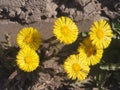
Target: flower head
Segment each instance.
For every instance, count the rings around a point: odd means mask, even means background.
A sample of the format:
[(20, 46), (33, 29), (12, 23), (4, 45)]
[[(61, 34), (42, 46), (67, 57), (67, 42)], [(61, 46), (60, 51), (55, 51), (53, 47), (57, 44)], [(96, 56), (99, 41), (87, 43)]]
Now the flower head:
[(108, 47), (111, 41), (111, 39), (113, 36), (111, 28), (109, 24), (104, 20), (102, 20), (98, 21), (94, 22), (94, 23), (91, 28), (91, 31), (89, 32), (90, 38), (92, 41), (93, 45), (97, 46), (96, 47), (101, 49), (106, 48)]
[(91, 41), (88, 37), (86, 38), (85, 39), (81, 44), (80, 42), (80, 47), (78, 49), (79, 54), (81, 58), (87, 62), (87, 65), (94, 65), (100, 62), (101, 58), (102, 58), (103, 50), (104, 49), (99, 49), (95, 47), (97, 46), (92, 45)]
[(20, 48), (30, 47), (32, 49), (37, 50), (39, 47), (41, 41), (41, 37), (38, 31), (37, 30), (37, 29), (30, 27), (25, 27), (27, 28), (23, 28), (22, 31), (21, 29), (17, 35), (17, 43)]
[(53, 32), (57, 39), (61, 41), (59, 42), (66, 44), (70, 44), (74, 42), (74, 40), (75, 42), (78, 36), (78, 29), (76, 25), (70, 18), (66, 17), (62, 17), (58, 18), (55, 22)]
[(17, 57), (16, 55), (16, 60), (18, 67), (22, 70), (26, 72), (30, 72), (34, 70), (38, 67), (39, 63), (39, 57), (36, 52), (32, 49), (28, 48), (23, 48), (25, 49), (22, 49), (19, 51)]
[(71, 78), (73, 80), (78, 79), (80, 81), (84, 80), (88, 74), (89, 72), (89, 67), (86, 63), (86, 62), (82, 60), (79, 56), (80, 55), (70, 55), (66, 60), (64, 63), (64, 69), (67, 73), (69, 78)]

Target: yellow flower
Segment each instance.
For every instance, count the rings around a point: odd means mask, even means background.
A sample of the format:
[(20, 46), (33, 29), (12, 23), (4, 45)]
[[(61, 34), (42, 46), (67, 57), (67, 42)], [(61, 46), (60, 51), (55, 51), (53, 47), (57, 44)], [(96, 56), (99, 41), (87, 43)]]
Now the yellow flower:
[(85, 38), (85, 39), (81, 44), (80, 42), (80, 47), (78, 49), (79, 54), (83, 61), (84, 59), (87, 63), (87, 65), (94, 65), (100, 62), (101, 58), (102, 58), (103, 50), (104, 49), (99, 49), (97, 48), (93, 45), (92, 44), (90, 39), (89, 38)]
[(38, 31), (37, 30), (37, 29), (30, 27), (25, 27), (27, 28), (22, 28), (24, 29), (20, 30), (17, 36), (17, 43), (20, 48), (30, 47), (32, 49), (37, 50), (39, 47), (41, 41), (41, 37)]
[(26, 72), (31, 72), (37, 68), (39, 64), (39, 57), (35, 51), (33, 49), (29, 48), (26, 48), (22, 49), (19, 51), (17, 57), (16, 55), (16, 60), (18, 67), (22, 70)]
[(111, 41), (111, 39), (113, 36), (111, 28), (109, 24), (104, 20), (102, 20), (98, 21), (94, 22), (94, 23), (91, 28), (91, 30), (89, 34), (90, 35), (90, 39), (92, 40), (93, 45), (94, 45), (98, 48), (100, 49), (107, 48), (109, 45)]
[(78, 36), (78, 29), (76, 25), (70, 18), (66, 17), (61, 17), (59, 18), (55, 21), (53, 32), (57, 39), (62, 43), (66, 44), (70, 44), (74, 42), (74, 40), (75, 42)]
[(68, 77), (69, 78), (71, 78), (73, 80), (77, 79), (77, 80), (81, 81), (85, 79), (87, 76), (89, 72), (89, 68), (90, 69), (88, 65), (87, 65), (85, 61), (82, 60), (79, 56), (80, 55), (70, 55), (66, 60), (64, 63), (64, 69), (66, 73), (67, 71)]

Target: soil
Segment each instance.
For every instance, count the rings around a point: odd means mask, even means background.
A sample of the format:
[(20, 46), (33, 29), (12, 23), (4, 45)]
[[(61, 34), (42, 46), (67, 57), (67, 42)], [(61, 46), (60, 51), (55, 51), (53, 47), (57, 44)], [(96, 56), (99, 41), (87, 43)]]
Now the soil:
[[(76, 45), (80, 44), (76, 42), (75, 43), (69, 46), (65, 46), (61, 44), (56, 48), (52, 46), (52, 50), (48, 50), (48, 48), (50, 44), (48, 41), (52, 41), (50, 40), (55, 38), (53, 38), (53, 33), (52, 33), (54, 21), (55, 21), (57, 17), (63, 16), (67, 16), (71, 18), (76, 23), (79, 28), (80, 32), (85, 31), (89, 31), (89, 29), (93, 21), (103, 18), (109, 21), (113, 20), (116, 17), (120, 14), (120, 0), (0, 0), (0, 90), (86, 90), (84, 89), (93, 90), (98, 90), (92, 81), (93, 85), (85, 88), (84, 86), (78, 84), (78, 85), (72, 84), (76, 82), (67, 78), (65, 73), (63, 69), (63, 62), (66, 57), (71, 54), (76, 50)], [(14, 66), (11, 62), (15, 61), (15, 57), (19, 49), (16, 43), (16, 36), (19, 30), (26, 26), (31, 26), (37, 28), (39, 31), (42, 37), (43, 41), (39, 50), (38, 51), (39, 56), (40, 54), (41, 62), (40, 67), (34, 72), (29, 76), (28, 74), (20, 71), (16, 71), (16, 66)], [(53, 44), (57, 44), (57, 41), (54, 41)], [(9, 40), (7, 39), (6, 38), (6, 34), (9, 38)], [(110, 90), (118, 90), (114, 88)], [(4, 64), (1, 60), (5, 61), (5, 63)], [(4, 67), (2, 66), (7, 66), (8, 67)], [(8, 64), (11, 63), (10, 65)]]

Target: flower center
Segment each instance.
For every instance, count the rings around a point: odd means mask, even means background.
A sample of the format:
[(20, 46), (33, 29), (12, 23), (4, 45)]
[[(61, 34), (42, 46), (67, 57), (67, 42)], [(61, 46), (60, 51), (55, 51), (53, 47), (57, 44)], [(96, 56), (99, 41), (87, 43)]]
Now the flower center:
[(33, 40), (31, 36), (29, 36), (25, 38), (26, 43), (31, 43)]
[(63, 34), (68, 34), (70, 30), (67, 26), (63, 26), (62, 28), (61, 26), (61, 30)]
[(102, 39), (104, 36), (104, 32), (102, 30), (98, 30), (96, 33), (97, 37), (100, 39)]
[(96, 54), (96, 50), (94, 48), (96, 47), (90, 47), (86, 50), (88, 58), (89, 56), (94, 55)]
[(24, 63), (30, 63), (31, 59), (29, 57), (25, 57), (24, 61), (26, 62)]
[(79, 64), (78, 63), (74, 63), (72, 66), (73, 70), (76, 71), (80, 71), (81, 69)]

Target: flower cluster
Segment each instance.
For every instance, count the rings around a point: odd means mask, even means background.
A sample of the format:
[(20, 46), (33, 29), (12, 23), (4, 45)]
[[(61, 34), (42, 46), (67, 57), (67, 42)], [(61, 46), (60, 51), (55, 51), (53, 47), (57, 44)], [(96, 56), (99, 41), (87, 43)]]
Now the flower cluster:
[[(100, 20), (100, 21), (93, 22), (95, 23), (91, 26), (90, 30), (91, 30), (88, 34), (88, 35), (80, 44), (80, 45), (77, 50), (78, 50), (78, 55), (72, 55), (67, 58), (64, 63), (64, 69), (67, 73), (69, 78), (73, 79), (74, 80), (78, 79), (77, 80), (81, 81), (85, 79), (89, 72), (90, 67), (88, 66), (95, 65), (100, 62), (101, 58), (102, 58), (104, 49), (108, 47), (110, 43), (113, 36), (112, 31), (109, 24), (104, 20)], [(69, 29), (71, 25), (72, 24), (69, 24)], [(72, 39), (72, 34), (71, 37)]]
[(41, 41), (41, 37), (37, 29), (30, 27), (25, 27), (27, 28), (23, 28), (22, 31), (21, 29), (17, 35), (17, 43), (20, 48), (21, 48), (16, 57), (16, 61), (19, 68), (24, 71), (26, 72), (30, 72), (34, 70), (39, 66), (39, 61), (40, 63), (39, 57), (36, 52), (35, 49), (36, 51), (39, 47)]
[[(99, 21), (95, 21), (91, 27), (87, 37), (81, 42), (80, 41), (80, 45), (77, 50), (78, 52), (78, 54), (73, 54), (69, 56), (68, 57), (64, 62), (64, 66), (63, 64), (64, 69), (67, 74), (68, 78), (70, 78), (73, 80), (77, 80), (81, 81), (85, 79), (89, 73), (90, 69), (90, 66), (95, 65), (99, 63), (103, 55), (104, 49), (108, 47), (111, 41), (113, 36), (111, 28), (109, 24), (105, 20), (101, 20)], [(38, 31), (37, 29), (30, 27), (26, 27), (19, 31), (19, 32), (17, 36), (17, 43), (20, 48), (21, 48), (16, 57), (16, 61), (19, 68), (24, 71), (29, 72), (33, 71), (34, 70), (39, 66), (39, 61), (40, 63), (39, 57), (36, 52), (36, 51), (39, 47), (41, 42), (41, 36)], [(56, 38), (57, 39), (62, 43), (66, 45), (74, 43), (79, 37), (78, 36), (79, 32), (80, 33), (77, 26), (70, 18), (62, 16), (55, 21), (53, 29), (53, 33)]]

